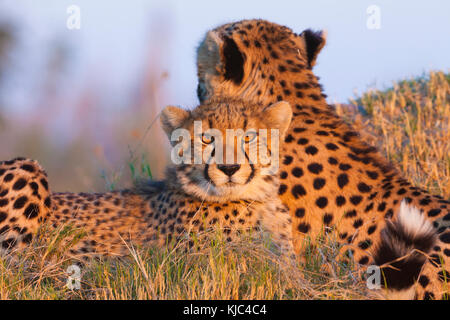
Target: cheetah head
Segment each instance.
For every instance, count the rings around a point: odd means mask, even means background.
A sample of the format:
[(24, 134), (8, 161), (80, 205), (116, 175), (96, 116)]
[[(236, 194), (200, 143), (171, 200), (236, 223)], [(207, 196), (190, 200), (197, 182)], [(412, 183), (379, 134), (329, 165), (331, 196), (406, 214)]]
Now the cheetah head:
[(326, 43), (324, 32), (315, 32), (308, 29), (299, 34), (294, 33), (291, 29), (263, 20), (243, 20), (243, 21), (222, 25), (206, 34), (197, 51), (198, 84), (197, 93), (201, 103), (214, 96), (228, 96), (239, 97), (245, 100), (262, 101), (268, 94), (269, 87), (273, 87), (273, 83), (288, 76), (303, 77), (312, 77), (311, 69), (315, 65), (318, 54)]
[(165, 107), (161, 115), (161, 123), (173, 146), (171, 157), (175, 165), (170, 167), (168, 177), (169, 183), (175, 183), (183, 189), (186, 193), (208, 201), (252, 200), (261, 201), (277, 194), (278, 182), (276, 175), (279, 158), (279, 148), (292, 117), (291, 106), (286, 102), (278, 102), (267, 107), (256, 104), (251, 104), (239, 101), (227, 100), (217, 101), (212, 100), (190, 111), (172, 106)]

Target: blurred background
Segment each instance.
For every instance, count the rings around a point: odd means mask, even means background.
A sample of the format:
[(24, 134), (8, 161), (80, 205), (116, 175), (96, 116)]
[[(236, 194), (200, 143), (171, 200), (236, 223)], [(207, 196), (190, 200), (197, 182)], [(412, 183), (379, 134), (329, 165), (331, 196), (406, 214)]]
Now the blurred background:
[[(328, 41), (318, 60), (315, 70), (319, 76), (331, 103), (344, 103), (373, 87), (381, 89), (390, 87), (394, 81), (407, 77), (418, 76), (430, 70), (450, 70), (450, 2), (445, 0), (411, 1), (335, 1), (331, 0), (305, 1), (246, 1), (238, 0), (216, 1), (135, 0), (131, 1), (83, 0), (0, 0), (0, 160), (21, 156), (37, 159), (47, 170), (53, 191), (102, 191), (109, 188), (129, 186), (133, 174), (140, 170), (157, 178), (161, 176), (169, 155), (168, 144), (156, 116), (165, 105), (173, 104), (192, 108), (197, 104), (195, 50), (207, 30), (233, 20), (262, 18), (288, 26), (296, 32), (309, 28), (328, 30)], [(379, 8), (379, 29), (368, 28), (367, 22), (371, 15), (367, 10), (372, 4)], [(80, 28), (71, 29), (66, 26), (74, 11), (68, 10), (74, 4), (80, 11)]]

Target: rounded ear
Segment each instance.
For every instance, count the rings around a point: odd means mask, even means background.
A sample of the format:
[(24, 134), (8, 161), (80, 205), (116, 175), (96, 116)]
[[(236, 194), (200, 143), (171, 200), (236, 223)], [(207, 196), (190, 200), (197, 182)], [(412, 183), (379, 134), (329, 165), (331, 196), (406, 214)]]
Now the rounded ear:
[(197, 50), (197, 59), (198, 75), (200, 79), (205, 79), (207, 75), (219, 75), (223, 76), (224, 80), (228, 80), (233, 82), (237, 85), (241, 84), (244, 74), (245, 53), (241, 52), (237, 44), (231, 37), (225, 36), (221, 36), (215, 31), (209, 31)]
[(209, 31), (206, 36), (197, 49), (197, 68), (199, 77), (204, 74), (207, 73), (219, 75), (223, 68), (222, 64), (222, 60), (220, 51), (223, 46), (223, 41), (215, 31)]
[(263, 112), (263, 116), (265, 121), (271, 128), (275, 129), (279, 129), (280, 133), (280, 137), (284, 137), (284, 136), (290, 125), (293, 114), (291, 106), (288, 102), (282, 101), (273, 104), (265, 108)]
[(315, 64), (318, 55), (321, 50), (324, 46), (326, 42), (326, 32), (322, 31), (313, 31), (310, 29), (306, 29), (308, 30), (303, 31), (300, 35), (304, 40), (307, 56), (309, 67), (312, 68)]
[(188, 119), (190, 115), (189, 111), (183, 109), (175, 106), (166, 106), (162, 111), (160, 119), (163, 129), (169, 138), (174, 130), (181, 127), (184, 122)]

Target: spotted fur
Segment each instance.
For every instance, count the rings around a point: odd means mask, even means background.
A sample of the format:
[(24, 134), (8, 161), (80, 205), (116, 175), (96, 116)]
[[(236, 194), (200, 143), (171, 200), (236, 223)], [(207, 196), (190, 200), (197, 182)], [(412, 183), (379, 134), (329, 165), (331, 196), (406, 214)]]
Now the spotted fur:
[[(6, 253), (19, 244), (23, 247), (32, 239), (41, 223), (47, 220), (52, 229), (68, 224), (86, 235), (71, 247), (69, 254), (74, 257), (87, 259), (98, 255), (122, 256), (129, 253), (128, 242), (143, 246), (161, 246), (169, 244), (193, 233), (200, 235), (213, 228), (221, 228), (227, 241), (233, 241), (242, 231), (252, 231), (257, 236), (262, 231), (269, 232), (274, 244), (288, 257), (293, 256), (290, 216), (276, 195), (279, 184), (276, 174), (262, 174), (263, 166), (256, 163), (252, 166), (247, 162), (231, 172), (217, 164), (184, 164), (169, 166), (165, 180), (142, 182), (135, 189), (97, 194), (50, 193), (45, 172), (34, 160), (17, 159), (0, 163), (0, 243)], [(291, 106), (283, 102), (264, 109), (261, 105), (247, 104), (237, 101), (226, 100), (207, 103), (190, 112), (174, 107), (168, 107), (163, 111), (162, 124), (169, 136), (174, 129), (181, 128), (192, 129), (193, 120), (202, 121), (204, 128), (211, 127), (224, 131), (228, 129), (277, 128), (284, 132), (289, 125), (292, 115)], [(262, 143), (268, 142), (261, 138)]]
[[(336, 230), (341, 244), (350, 250), (359, 265), (379, 264), (384, 263), (382, 234), (387, 235), (400, 231), (385, 224), (396, 221), (402, 201), (416, 208), (435, 227), (436, 239), (431, 247), (418, 245), (431, 257), (424, 265), (418, 264), (416, 269), (424, 267), (418, 278), (419, 271), (396, 273), (396, 277), (404, 277), (403, 282), (407, 284), (416, 283), (416, 297), (420, 299), (433, 298), (439, 299), (448, 297), (447, 281), (450, 268), (450, 202), (414, 186), (373, 147), (363, 142), (358, 133), (335, 113), (333, 106), (328, 105), (322, 88), (312, 70), (319, 52), (325, 44), (324, 33), (307, 30), (298, 35), (288, 28), (262, 20), (245, 20), (220, 26), (208, 32), (198, 49), (197, 59), (198, 73), (198, 94), (201, 101), (223, 97), (234, 97), (267, 105), (277, 101), (288, 101), (293, 107), (293, 119), (285, 139), (282, 164), (279, 175), (281, 183), (278, 193), (293, 218), (293, 234), (296, 251), (301, 251), (305, 234), (313, 238), (324, 232)], [(393, 284), (398, 279), (386, 279)]]

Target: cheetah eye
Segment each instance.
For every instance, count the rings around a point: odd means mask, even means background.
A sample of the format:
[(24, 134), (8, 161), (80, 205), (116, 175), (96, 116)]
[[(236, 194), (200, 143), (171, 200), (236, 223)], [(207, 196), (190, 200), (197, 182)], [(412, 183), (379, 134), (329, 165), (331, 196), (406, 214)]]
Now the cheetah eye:
[(215, 139), (214, 136), (211, 136), (206, 134), (202, 134), (202, 135), (201, 139), (203, 144), (207, 145), (213, 143)]
[(249, 143), (255, 140), (257, 136), (257, 133), (252, 131), (250, 132), (248, 132), (244, 135), (243, 140), (245, 143)]

